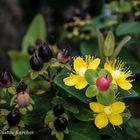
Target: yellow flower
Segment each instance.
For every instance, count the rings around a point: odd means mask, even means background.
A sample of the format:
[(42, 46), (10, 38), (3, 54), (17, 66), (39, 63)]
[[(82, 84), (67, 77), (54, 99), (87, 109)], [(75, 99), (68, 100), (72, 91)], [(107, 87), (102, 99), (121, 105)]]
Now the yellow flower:
[(83, 58), (79, 57), (75, 58), (74, 61), (74, 73), (71, 73), (69, 77), (68, 77), (63, 80), (66, 85), (69, 86), (75, 86), (76, 89), (81, 89), (85, 88), (88, 84), (88, 82), (86, 80), (84, 76), (87, 69), (93, 69), (95, 70), (97, 68), (100, 63), (100, 59), (98, 58), (94, 59), (93, 57), (87, 56), (85, 60)]
[(97, 102), (91, 102), (89, 105), (90, 107), (93, 112), (98, 113), (96, 117), (95, 118), (95, 125), (100, 129), (106, 127), (108, 125), (109, 121), (112, 125), (117, 126), (121, 125), (123, 123), (123, 119), (121, 115), (119, 114), (122, 113), (125, 109), (125, 104), (123, 102), (119, 101), (116, 102), (115, 101), (112, 105), (108, 106), (105, 106)]
[(125, 90), (127, 90), (131, 89), (132, 85), (131, 83), (133, 80), (129, 78), (133, 76), (132, 70), (131, 72), (128, 68), (124, 68), (125, 64), (124, 62), (117, 60), (116, 59), (113, 63), (107, 62), (105, 63), (104, 67), (112, 76), (112, 83), (116, 84), (117, 85), (121, 88)]

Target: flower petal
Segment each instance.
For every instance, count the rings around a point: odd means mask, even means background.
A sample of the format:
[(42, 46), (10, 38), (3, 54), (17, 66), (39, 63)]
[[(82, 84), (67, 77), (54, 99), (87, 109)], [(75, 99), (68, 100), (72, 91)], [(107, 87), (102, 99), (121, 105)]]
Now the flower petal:
[(113, 125), (118, 126), (122, 124), (123, 122), (122, 116), (119, 114), (111, 114), (109, 117), (108, 115), (110, 123)]
[(95, 118), (95, 125), (100, 129), (106, 127), (108, 125), (108, 121), (107, 114), (106, 116), (103, 112), (102, 114), (98, 114)]
[(132, 84), (127, 80), (124, 80), (120, 79), (116, 81), (118, 82), (116, 83), (120, 86), (119, 87), (125, 90), (128, 90), (132, 88)]
[(126, 106), (125, 108), (125, 103), (118, 101), (116, 102), (115, 102), (111, 105), (112, 111), (113, 114), (117, 114), (121, 113), (125, 110)]
[(104, 65), (104, 69), (111, 73), (112, 75), (112, 68), (110, 64), (106, 62)]
[(93, 102), (89, 103), (90, 108), (93, 112), (98, 113), (102, 113), (104, 108), (105, 107), (101, 104), (96, 102)]
[(100, 59), (98, 58), (97, 58), (93, 60), (89, 63), (88, 69), (94, 69), (94, 70), (98, 68), (96, 67), (98, 67), (100, 63)]
[(63, 80), (65, 84), (65, 85), (69, 86), (73, 86), (77, 84), (79, 77), (78, 75), (74, 75), (72, 74), (68, 77), (63, 79)]
[(74, 69), (78, 75), (80, 68), (87, 68), (87, 63), (82, 59), (84, 58), (78, 57), (74, 60)]
[(81, 89), (85, 88), (88, 84), (88, 83), (84, 77), (81, 77), (79, 76), (78, 80), (75, 86), (75, 88), (80, 90)]

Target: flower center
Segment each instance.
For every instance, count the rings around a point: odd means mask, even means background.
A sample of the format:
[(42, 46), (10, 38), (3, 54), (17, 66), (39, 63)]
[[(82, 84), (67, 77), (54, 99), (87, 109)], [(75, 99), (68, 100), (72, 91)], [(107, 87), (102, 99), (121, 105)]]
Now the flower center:
[(112, 76), (115, 80), (116, 79), (120, 78), (120, 71), (119, 70), (115, 70), (114, 72), (113, 70)]
[(104, 108), (105, 115), (106, 114), (108, 115), (111, 114), (112, 110), (111, 106), (108, 106)]
[(80, 76), (84, 76), (85, 73), (87, 69), (85, 68), (80, 68), (79, 70), (79, 74)]

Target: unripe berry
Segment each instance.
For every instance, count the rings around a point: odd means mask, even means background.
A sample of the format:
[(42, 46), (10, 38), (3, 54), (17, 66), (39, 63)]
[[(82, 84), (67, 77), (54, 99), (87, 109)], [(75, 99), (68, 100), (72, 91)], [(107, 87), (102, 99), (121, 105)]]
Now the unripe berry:
[(31, 68), (35, 71), (40, 71), (43, 67), (43, 61), (41, 57), (36, 55), (35, 55), (33, 56), (32, 56), (30, 60), (30, 64)]
[(54, 125), (55, 129), (59, 132), (61, 132), (65, 130), (68, 124), (68, 122), (66, 118), (62, 117), (59, 117), (55, 120)]
[(106, 75), (107, 76), (101, 76), (96, 80), (96, 84), (97, 88), (101, 90), (101, 91), (105, 91), (108, 90), (109, 86), (110, 88), (111, 81), (110, 77)]
[(28, 93), (25, 91), (23, 92), (21, 92), (17, 94), (16, 101), (19, 106), (24, 107), (28, 106), (30, 101), (30, 97)]

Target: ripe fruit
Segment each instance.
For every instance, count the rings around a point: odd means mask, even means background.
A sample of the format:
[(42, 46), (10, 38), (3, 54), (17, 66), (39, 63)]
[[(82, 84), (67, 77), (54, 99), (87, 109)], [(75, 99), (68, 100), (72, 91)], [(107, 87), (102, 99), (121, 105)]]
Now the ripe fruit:
[(60, 50), (57, 56), (58, 61), (62, 63), (67, 63), (70, 59), (70, 53), (68, 49), (66, 48), (64, 48), (61, 52)]
[(12, 85), (12, 81), (13, 79), (11, 74), (6, 70), (4, 70), (0, 75), (0, 81), (2, 85), (3, 86), (8, 88), (9, 87)]
[(64, 106), (63, 108), (62, 104), (58, 104), (54, 107), (53, 112), (55, 116), (59, 116), (63, 114), (64, 112)]
[(43, 44), (39, 49), (39, 56), (42, 58), (43, 62), (48, 62), (52, 57), (52, 52), (50, 48), (49, 48), (47, 44)]
[(30, 60), (30, 64), (31, 68), (35, 71), (40, 71), (43, 67), (43, 61), (41, 57), (37, 55), (33, 55), (35, 56), (32, 56)]
[(29, 56), (30, 55), (33, 55), (35, 51), (35, 48), (33, 46), (29, 46), (27, 51), (28, 51)]
[(8, 123), (10, 126), (14, 126), (18, 124), (20, 121), (21, 117), (18, 111), (17, 110), (13, 110), (8, 114), (7, 119)]
[(111, 83), (111, 81), (110, 77), (106, 75), (107, 76), (100, 76), (96, 81), (96, 85), (98, 88), (99, 89), (102, 91), (104, 91), (108, 90), (109, 87)]
[(28, 106), (30, 101), (30, 97), (28, 93), (25, 91), (23, 92), (18, 93), (17, 98), (16, 96), (16, 101), (18, 104), (19, 105), (22, 107), (24, 107)]
[(66, 128), (68, 124), (68, 122), (66, 118), (62, 117), (58, 117), (55, 121), (54, 123), (55, 129), (59, 132), (64, 131)]
[(17, 89), (17, 93), (24, 91), (27, 89), (27, 86), (23, 81), (19, 83), (19, 86), (18, 84), (16, 91)]
[(15, 138), (15, 136), (13, 136), (11, 131), (10, 130), (9, 128), (8, 130), (4, 131), (4, 134), (2, 136), (2, 140), (14, 140)]

